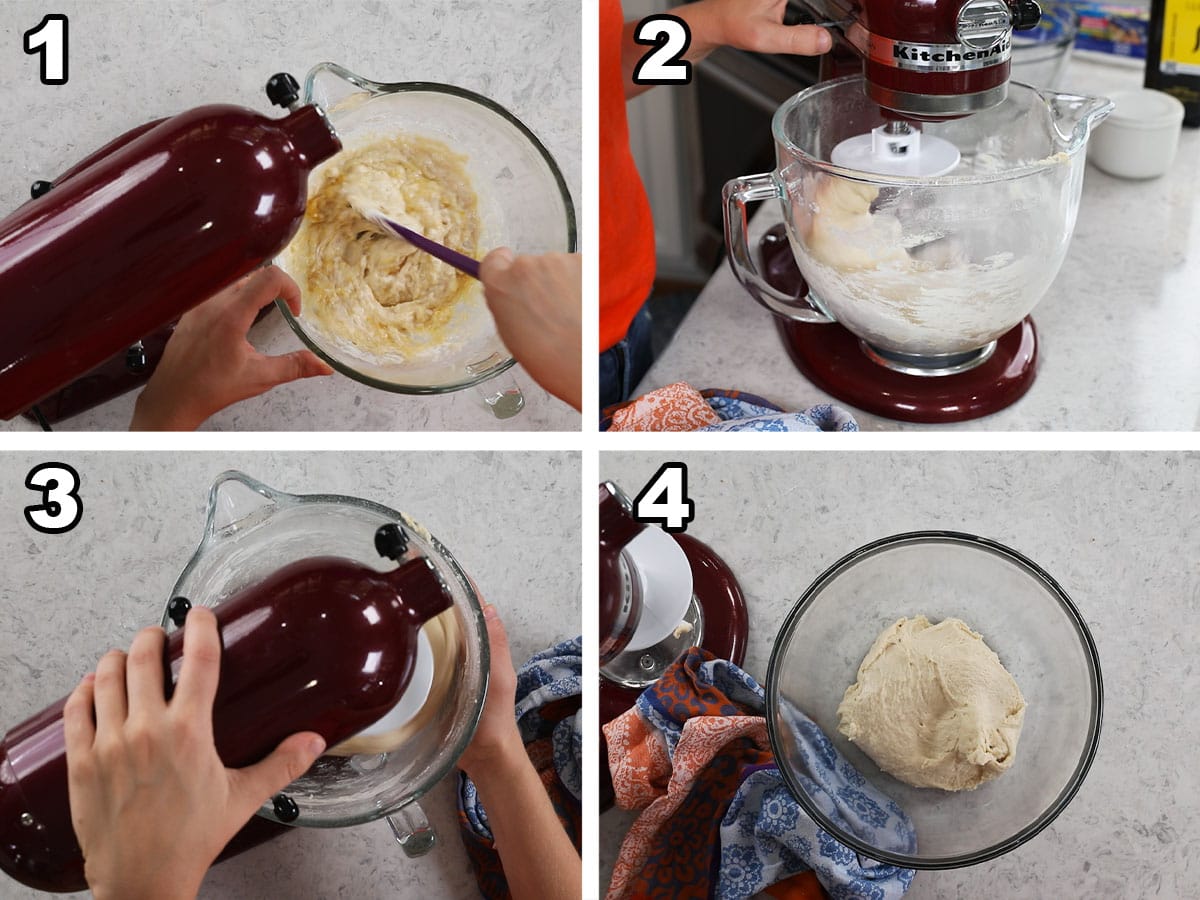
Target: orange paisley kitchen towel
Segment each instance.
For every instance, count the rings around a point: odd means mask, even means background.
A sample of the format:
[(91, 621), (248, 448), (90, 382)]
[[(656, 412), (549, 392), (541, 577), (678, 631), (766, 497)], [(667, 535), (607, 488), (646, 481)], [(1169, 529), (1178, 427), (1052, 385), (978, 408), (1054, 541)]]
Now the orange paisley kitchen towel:
[(764, 718), (741, 707), (714, 684), (705, 684), (696, 667), (705, 659), (704, 651), (694, 649), (667, 670), (653, 690), (667, 698), (683, 725), (670, 748), (660, 731), (638, 713), (636, 706), (604, 726), (616, 803), (624, 809), (644, 809), (624, 839), (607, 895), (609, 900), (627, 897), (708, 898), (713, 874), (708, 871), (712, 848), (719, 846), (719, 831), (723, 813), (740, 785), (744, 766), (766, 765), (773, 761)]
[(720, 417), (697, 390), (683, 382), (678, 382), (645, 394), (613, 413), (610, 431), (693, 431), (722, 422)]

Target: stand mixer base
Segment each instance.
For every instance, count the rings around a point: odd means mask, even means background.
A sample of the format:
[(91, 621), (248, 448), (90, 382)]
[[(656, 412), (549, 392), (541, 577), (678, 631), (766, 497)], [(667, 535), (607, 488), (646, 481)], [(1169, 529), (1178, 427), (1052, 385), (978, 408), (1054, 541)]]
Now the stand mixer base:
[[(744, 660), (748, 631), (748, 621), (745, 600), (732, 572), (724, 561), (705, 544), (685, 534), (672, 535), (685, 552), (692, 570), (694, 602), (700, 607), (703, 623), (703, 634), (700, 646), (722, 659), (726, 659), (740, 666)], [(642, 690), (625, 687), (601, 675), (599, 695), (600, 721), (602, 725), (622, 714), (634, 705)], [(611, 808), (613, 797), (606, 742), (601, 734), (600, 799), (601, 811)]]
[(923, 423), (948, 423), (978, 418), (1006, 408), (1026, 393), (1035, 378), (1037, 362), (1037, 334), (1032, 319), (1027, 317), (997, 340), (994, 351), (982, 362), (965, 371), (941, 376), (904, 374), (876, 362), (866, 355), (858, 338), (839, 325), (778, 321), (779, 332), (791, 359), (810, 381), (835, 397), (865, 411), (896, 420)]

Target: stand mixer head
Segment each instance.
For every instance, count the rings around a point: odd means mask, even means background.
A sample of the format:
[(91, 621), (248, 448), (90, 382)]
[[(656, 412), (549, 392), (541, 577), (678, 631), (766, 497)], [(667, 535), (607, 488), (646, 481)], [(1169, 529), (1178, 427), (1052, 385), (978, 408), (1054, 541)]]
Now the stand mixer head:
[(6, 325), (0, 336), (0, 417), (9, 419), (42, 402), (47, 420), (70, 416), (140, 385), (152, 373), (175, 321), (184, 313), (269, 259), (287, 244), (300, 225), (305, 210), (309, 171), (342, 149), (338, 136), (320, 106), (298, 104), (298, 82), (283, 72), (271, 79), (266, 89), (271, 102), (290, 111), (283, 119), (270, 119), (250, 109), (226, 105), (204, 106), (139, 126), (96, 151), (51, 182), (35, 182), (31, 200), (0, 221), (0, 309)]
[(1012, 32), (1035, 28), (1042, 14), (1036, 0), (928, 0), (918, 3), (897, 4), (891, 0), (806, 0), (816, 16), (833, 22), (841, 29), (846, 43), (862, 58), (866, 93), (879, 105), (909, 119), (937, 119), (965, 115), (993, 107), (1005, 100), (1010, 70)]
[(1036, 0), (964, 0), (898, 5), (888, 0), (809, 0), (814, 15), (840, 26), (844, 44), (862, 58), (865, 94), (890, 114), (886, 122), (867, 133), (846, 140), (833, 150), (831, 161), (838, 166), (881, 174), (934, 177), (950, 171), (959, 163), (959, 153), (952, 143), (936, 137), (923, 137), (917, 122), (959, 117), (994, 107), (1006, 99), (1010, 67), (1012, 32), (1036, 27), (1042, 13)]

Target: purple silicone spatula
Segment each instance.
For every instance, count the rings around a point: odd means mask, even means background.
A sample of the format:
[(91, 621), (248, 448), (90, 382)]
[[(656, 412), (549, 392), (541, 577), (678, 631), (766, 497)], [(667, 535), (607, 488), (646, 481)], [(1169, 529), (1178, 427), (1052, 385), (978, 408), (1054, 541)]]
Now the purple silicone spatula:
[(411, 244), (418, 249), (432, 256), (475, 279), (479, 279), (480, 262), (433, 240), (386, 217), (382, 212), (357, 197), (350, 197), (350, 205), (363, 217)]

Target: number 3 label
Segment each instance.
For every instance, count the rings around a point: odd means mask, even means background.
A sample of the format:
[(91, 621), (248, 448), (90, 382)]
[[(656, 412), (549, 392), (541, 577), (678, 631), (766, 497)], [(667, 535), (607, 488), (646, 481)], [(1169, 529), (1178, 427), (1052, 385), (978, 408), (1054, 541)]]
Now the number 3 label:
[(634, 68), (632, 79), (635, 84), (644, 85), (673, 84), (690, 84), (692, 77), (691, 63), (681, 58), (690, 45), (691, 36), (688, 26), (684, 20), (675, 16), (665, 14), (646, 17), (635, 28), (634, 39), (637, 44), (656, 45), (655, 49), (642, 58)]
[(40, 78), (43, 84), (52, 85), (65, 85), (68, 80), (67, 60), (68, 26), (67, 16), (62, 14), (47, 14), (37, 26), (24, 33), (24, 53), (29, 54), (40, 54)]
[(687, 471), (685, 463), (672, 462), (664, 464), (636, 497), (633, 504), (634, 517), (640, 522), (658, 524), (667, 532), (682, 533), (694, 518), (695, 504), (687, 495)]
[(83, 508), (82, 501), (77, 492), (80, 485), (79, 475), (72, 467), (64, 463), (51, 462), (39, 465), (29, 472), (25, 482), (27, 488), (42, 493), (42, 503), (24, 508), (24, 515), (29, 525), (38, 531), (49, 534), (63, 534), (74, 528), (81, 519)]

